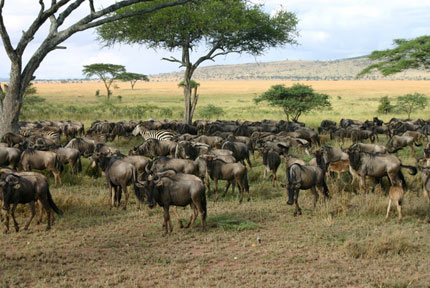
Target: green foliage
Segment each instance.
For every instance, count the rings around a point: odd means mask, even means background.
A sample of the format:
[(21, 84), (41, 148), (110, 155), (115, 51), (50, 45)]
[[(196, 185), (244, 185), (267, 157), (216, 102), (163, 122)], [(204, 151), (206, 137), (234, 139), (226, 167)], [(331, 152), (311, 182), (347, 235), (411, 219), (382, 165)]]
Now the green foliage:
[(372, 60), (378, 60), (379, 62), (371, 65), (362, 70), (356, 77), (360, 77), (375, 70), (375, 69), (379, 71), (385, 76), (397, 73), (409, 69), (421, 69), (426, 70), (430, 69), (430, 61), (427, 60), (430, 58), (430, 36), (425, 35), (411, 40), (399, 39), (395, 39), (394, 42), (395, 48), (379, 51), (373, 51), (368, 57)]
[(127, 72), (126, 72), (119, 74), (119, 76), (117, 78), (118, 80), (126, 82), (130, 82), (131, 84), (132, 89), (134, 89), (135, 83), (140, 80), (148, 82), (149, 81), (149, 77), (148, 79), (147, 75), (135, 73)]
[(282, 108), (287, 117), (287, 121), (297, 121), (301, 115), (316, 109), (330, 108), (331, 104), (328, 99), (329, 95), (314, 92), (313, 88), (310, 86), (296, 83), (291, 88), (287, 88), (283, 85), (273, 85), (270, 89), (254, 99), (256, 104), (266, 100), (270, 105)]
[(31, 95), (33, 95), (37, 93), (37, 88), (32, 85), (34, 84), (30, 82), (27, 87), (24, 93), (24, 96)]
[(383, 96), (385, 97), (381, 97), (379, 101), (380, 103), (377, 110), (378, 113), (385, 114), (391, 113), (395, 107), (396, 106), (392, 105), (388, 97), (389, 96)]
[(224, 110), (220, 107), (216, 106), (212, 104), (209, 104), (200, 109), (199, 114), (203, 119), (210, 119), (217, 118), (225, 114)]
[(410, 119), (410, 114), (415, 111), (420, 110), (422, 110), (427, 106), (428, 102), (427, 97), (423, 94), (419, 93), (416, 93), (412, 94), (408, 94), (403, 96), (399, 96), (397, 99), (396, 109), (399, 111), (404, 112), (408, 114), (408, 118)]
[(90, 77), (96, 76), (104, 82), (107, 92), (107, 98), (110, 98), (111, 93), (110, 88), (113, 81), (118, 78), (121, 74), (126, 72), (124, 66), (120, 65), (100, 63), (97, 63), (89, 65), (85, 65), (82, 71), (85, 76), (89, 78)]
[[(201, 86), (199, 85), (201, 84), (193, 80), (191, 80), (189, 81), (190, 85), (190, 88), (193, 89), (197, 89), (197, 87)], [(182, 89), (185, 85), (185, 81), (181, 81), (180, 83), (179, 81), (178, 87), (182, 87)]]

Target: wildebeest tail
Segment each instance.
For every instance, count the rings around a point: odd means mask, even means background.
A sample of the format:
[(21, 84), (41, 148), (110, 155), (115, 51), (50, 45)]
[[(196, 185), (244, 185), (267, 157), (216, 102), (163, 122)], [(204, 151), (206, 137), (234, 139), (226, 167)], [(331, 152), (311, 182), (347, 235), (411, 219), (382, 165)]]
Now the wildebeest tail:
[(79, 153), (78, 160), (78, 172), (82, 172), (82, 168), (81, 157)]
[(422, 143), (418, 143), (414, 141), (414, 145), (417, 147), (419, 147), (423, 145)]
[(411, 171), (410, 175), (416, 175), (418, 171), (416, 167), (414, 166), (405, 165), (401, 164), (401, 167), (404, 168), (410, 169)]
[[(407, 188), (407, 184), (403, 174), (399, 169), (398, 176), (400, 179), (402, 186), (402, 187), (405, 191)], [(391, 183), (392, 185), (394, 184), (392, 183)]]
[(247, 175), (248, 171), (245, 167), (245, 169), (244, 180), (243, 180), (245, 191), (247, 191), (248, 193), (249, 189), (249, 184)]
[(58, 156), (56, 156), (54, 166), (57, 171), (63, 172), (64, 168), (64, 167), (63, 163), (60, 160)]
[(204, 190), (201, 196), (201, 203), (203, 211), (203, 219), (205, 220), (207, 216), (207, 209), (206, 194)]
[(141, 191), (137, 186), (136, 183), (138, 180), (138, 174), (137, 169), (134, 169), (133, 182), (133, 186), (135, 195), (139, 202), (142, 203), (143, 201), (143, 195)]
[(50, 206), (54, 211), (56, 213), (59, 215), (62, 215), (63, 213), (56, 205), (53, 200), (51, 194), (49, 190), (47, 192), (47, 199)]

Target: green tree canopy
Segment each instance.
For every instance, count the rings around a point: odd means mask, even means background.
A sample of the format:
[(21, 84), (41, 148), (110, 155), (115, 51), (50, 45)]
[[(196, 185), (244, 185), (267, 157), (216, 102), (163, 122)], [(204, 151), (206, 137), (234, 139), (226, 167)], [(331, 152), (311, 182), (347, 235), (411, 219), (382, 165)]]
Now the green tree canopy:
[(388, 114), (388, 113), (392, 112), (395, 106), (391, 104), (390, 100), (389, 100), (388, 96), (384, 96), (380, 98), (380, 103), (378, 106), (377, 112), (380, 113), (384, 114)]
[(412, 112), (419, 110), (422, 110), (427, 106), (428, 102), (427, 97), (423, 94), (417, 93), (413, 93), (415, 94), (409, 94), (402, 96), (397, 97), (397, 102), (396, 107), (399, 111), (407, 113), (409, 119)]
[[(117, 43), (138, 44), (157, 49), (166, 49), (170, 51), (182, 50), (182, 57), (178, 59), (173, 57), (163, 59), (167, 61), (174, 62), (185, 68), (184, 75), (184, 93), (185, 109), (184, 118), (185, 122), (190, 124), (192, 120), (192, 103), (198, 103), (191, 100), (191, 87), (190, 82), (195, 69), (203, 62), (207, 60), (214, 60), (217, 56), (226, 55), (230, 53), (248, 53), (252, 55), (262, 55), (269, 47), (278, 47), (296, 43), (297, 32), (296, 27), (298, 21), (294, 13), (281, 10), (272, 15), (264, 11), (262, 5), (256, 5), (247, 0), (194, 0), (178, 8), (168, 8), (150, 15), (135, 17), (104, 25), (97, 30), (101, 40), (107, 45), (113, 45)], [(203, 47), (207, 49), (205, 53), (194, 61), (191, 57), (192, 51)], [(143, 9), (144, 3), (120, 11), (119, 13), (126, 13), (134, 9)], [(166, 0), (158, 0), (162, 2)]]
[(255, 103), (259, 103), (266, 100), (270, 105), (282, 108), (287, 117), (287, 121), (297, 121), (301, 115), (316, 109), (330, 108), (331, 106), (328, 95), (314, 92), (313, 87), (297, 83), (287, 89), (284, 85), (273, 85), (270, 89), (254, 99)]
[(106, 88), (107, 92), (107, 98), (109, 99), (111, 94), (110, 87), (114, 80), (118, 78), (121, 74), (126, 72), (125, 67), (122, 65), (109, 64), (101, 63), (96, 63), (89, 65), (85, 65), (82, 71), (85, 76), (89, 78), (90, 77), (97, 76), (101, 80), (102, 80)]
[(134, 87), (137, 81), (139, 81), (139, 80), (148, 82), (149, 81), (149, 77), (148, 79), (147, 75), (137, 73), (126, 72), (119, 74), (117, 78), (118, 80), (126, 82), (130, 82), (132, 90)]
[(373, 71), (378, 70), (385, 76), (391, 75), (408, 69), (417, 69), (430, 70), (430, 36), (425, 35), (411, 40), (399, 39), (395, 39), (394, 42), (395, 48), (379, 51), (374, 51), (368, 56), (372, 60), (378, 60), (378, 62), (367, 67), (360, 72), (356, 77), (360, 77)]

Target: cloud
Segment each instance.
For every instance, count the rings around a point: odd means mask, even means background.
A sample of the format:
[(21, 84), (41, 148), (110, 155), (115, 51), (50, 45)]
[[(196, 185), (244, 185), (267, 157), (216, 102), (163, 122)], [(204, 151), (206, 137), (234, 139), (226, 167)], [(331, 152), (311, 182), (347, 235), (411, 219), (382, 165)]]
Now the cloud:
[[(274, 49), (269, 49), (265, 55), (255, 58), (251, 56), (234, 54), (223, 57), (216, 58), (216, 62), (204, 62), (204, 65), (215, 65), (255, 62), (278, 61), (287, 59), (316, 60), (339, 59), (349, 57), (366, 55), (372, 51), (390, 48), (394, 38), (412, 38), (430, 33), (430, 23), (427, 18), (430, 13), (430, 1), (414, 0), (356, 0), (352, 1), (336, 0), (253, 0), (254, 3), (264, 4), (267, 12), (272, 13), (282, 8), (296, 13), (299, 20), (298, 26), (300, 33), (298, 40), (300, 45)], [(181, 57), (179, 52), (155, 51), (136, 45), (132, 46), (122, 45), (104, 49), (96, 40), (95, 31), (84, 31), (73, 36), (64, 43), (67, 49), (54, 51), (48, 55), (36, 72), (37, 78), (81, 78), (82, 65), (100, 62), (125, 65), (128, 70), (139, 73), (152, 74), (179, 70), (178, 64), (160, 60), (169, 56)], [(38, 1), (20, 0), (6, 0), (4, 11), (5, 22), (13, 42), (17, 42), (23, 30), (27, 29), (39, 9)], [(23, 60), (27, 61), (45, 35), (49, 25), (45, 25), (32, 42)], [(7, 77), (10, 66), (9, 60), (0, 45), (0, 77)], [(80, 18), (88, 12), (88, 6), (84, 3), (65, 24)], [(96, 2), (99, 7), (114, 3), (114, 0), (101, 0)], [(194, 59), (205, 49), (201, 48), (193, 55)]]

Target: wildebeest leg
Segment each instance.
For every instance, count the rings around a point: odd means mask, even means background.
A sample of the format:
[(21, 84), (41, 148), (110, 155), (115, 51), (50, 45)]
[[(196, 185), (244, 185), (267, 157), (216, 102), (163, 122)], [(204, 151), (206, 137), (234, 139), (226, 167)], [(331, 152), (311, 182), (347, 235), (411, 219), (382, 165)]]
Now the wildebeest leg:
[(115, 205), (116, 189), (116, 188), (113, 187), (111, 183), (109, 183), (109, 187), (111, 196), (111, 210)]
[[(201, 221), (201, 231), (204, 231), (205, 229), (205, 223), (204, 210), (202, 204), (201, 199), (193, 199), (194, 206), (196, 207), (196, 212), (200, 213)], [(197, 214), (195, 217), (197, 218)]]
[(246, 162), (247, 162), (250, 168), (251, 169), (252, 169), (252, 165), (250, 161), (249, 154), (246, 158)]
[(207, 174), (206, 177), (204, 179), (205, 185), (206, 183), (207, 193), (208, 197), (209, 197), (211, 193), (210, 186), (210, 182), (209, 177)]
[[(124, 204), (123, 210), (126, 210), (127, 208), (128, 201), (129, 197), (129, 193), (128, 192), (126, 184), (125, 186), (121, 188), (124, 190), (125, 198), (125, 206)], [(119, 202), (118, 205), (119, 207)]]
[(294, 201), (295, 207), (294, 216), (297, 216), (297, 214), (302, 215), (302, 211), (300, 207), (299, 206), (298, 202), (299, 192), (301, 190), (297, 189), (294, 192)]
[(242, 203), (243, 199), (244, 189), (243, 179), (241, 179), (238, 177), (236, 177), (236, 183), (238, 184), (239, 188), (240, 196), (239, 203)]
[(267, 172), (269, 169), (267, 166), (264, 166), (263, 179), (264, 180), (266, 180)]
[(224, 192), (222, 196), (223, 197), (225, 197), (228, 189), (230, 187), (231, 183), (231, 181), (228, 181)]
[[(194, 224), (196, 217), (197, 219), (198, 212), (197, 208), (194, 204), (194, 203), (191, 203), (190, 205), (192, 210), (192, 214), (189, 222), (186, 227), (187, 228), (189, 229)], [(194, 202), (194, 198), (193, 201)]]
[(217, 185), (218, 179), (214, 179), (213, 182), (214, 180), (214, 186), (215, 192), (216, 198), (215, 196), (215, 201), (218, 201), (218, 192)]
[(413, 143), (412, 142), (409, 146), (412, 154), (415, 158), (415, 151), (413, 145)]
[(272, 187), (276, 187), (276, 183), (277, 179), (276, 172), (275, 170), (271, 170), (272, 178)]
[(313, 207), (313, 213), (314, 211), (319, 198), (319, 195), (317, 191), (315, 186), (314, 185), (311, 189), (311, 193), (312, 192), (314, 196)]
[(184, 228), (182, 221), (182, 220), (179, 215), (177, 211), (177, 207), (175, 206), (174, 205), (174, 210), (173, 210), (175, 214), (176, 218), (177, 217), (179, 225), (180, 225), (180, 228)]
[(31, 215), (30, 218), (25, 225), (24, 230), (27, 230), (30, 224), (36, 213), (35, 208), (35, 202), (33, 201), (29, 203), (30, 207), (30, 211)]
[(40, 224), (42, 222), (43, 210), (42, 211), (43, 206), (41, 201), (39, 200), (38, 199), (39, 212), (38, 221), (37, 219), (37, 224)]
[(390, 210), (391, 208), (392, 199), (390, 197), (387, 209), (387, 211), (385, 219), (388, 219)]
[(366, 194), (367, 194), (366, 180), (366, 176), (361, 176), (360, 179), (360, 189), (362, 189), (363, 193)]
[(122, 195), (122, 190), (121, 186), (116, 186), (115, 189), (115, 196), (116, 198), (115, 205), (118, 209), (120, 207), (120, 203)]
[(73, 160), (69, 160), (69, 163), (71, 168), (72, 174), (77, 174), (77, 169), (74, 164), (74, 161)]
[(51, 216), (52, 211), (50, 210), (52, 210), (50, 206), (47, 201), (42, 201), (43, 206), (47, 214), (47, 224), (46, 231), (50, 230), (51, 228), (51, 224), (52, 224), (51, 222), (53, 217)]
[(172, 232), (173, 228), (170, 218), (169, 211), (169, 206), (167, 205), (165, 205), (164, 210), (164, 227), (165, 231), (164, 235), (167, 235), (168, 231)]
[(2, 209), (1, 211), (5, 214), (5, 218), (4, 216), (5, 220), (4, 219), (5, 228), (4, 233), (7, 234), (9, 230), (9, 210), (6, 211)]
[(17, 203), (14, 203), (11, 209), (11, 214), (14, 224), (14, 225), (16, 232), (19, 232), (19, 226), (16, 220), (15, 216), (15, 212), (17, 205)]

